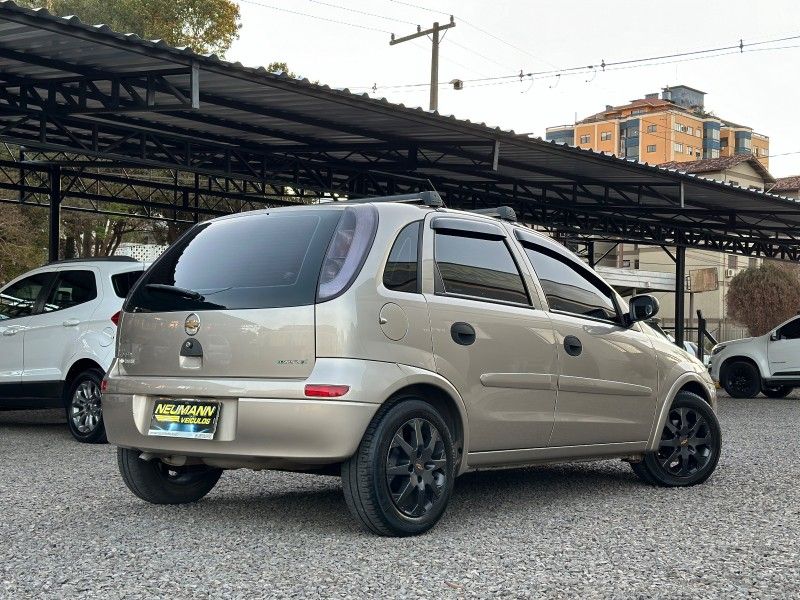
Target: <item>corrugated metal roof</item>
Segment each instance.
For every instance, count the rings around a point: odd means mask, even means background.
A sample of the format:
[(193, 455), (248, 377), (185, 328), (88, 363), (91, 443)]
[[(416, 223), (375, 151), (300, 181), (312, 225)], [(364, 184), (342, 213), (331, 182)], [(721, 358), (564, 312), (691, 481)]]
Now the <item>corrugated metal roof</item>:
[[(56, 79), (87, 70), (116, 74), (160, 72), (197, 63), (200, 69), (200, 110), (81, 116), (82, 121), (107, 124), (123, 122), (156, 131), (169, 131), (200, 140), (234, 140), (242, 145), (278, 151), (319, 143), (331, 159), (364, 166), (366, 159), (352, 150), (377, 148), (383, 145), (424, 148), (445, 143), (465, 148), (472, 144), (499, 144), (498, 170), (494, 171), (482, 164), (464, 168), (464, 153), (445, 153), (434, 163), (412, 171), (416, 176), (438, 178), (457, 185), (480, 188), (487, 180), (509, 191), (518, 184), (544, 186), (554, 182), (580, 183), (599, 215), (606, 211), (600, 198), (603, 184), (645, 185), (645, 191), (626, 196), (616, 195), (617, 207), (608, 214), (620, 214), (619, 202), (629, 203), (640, 220), (672, 219), (695, 228), (703, 226), (703, 218), (689, 216), (689, 209), (742, 212), (748, 228), (722, 226), (717, 218), (707, 226), (742, 235), (762, 235), (765, 230), (792, 237), (785, 224), (800, 225), (797, 200), (710, 181), (675, 169), (665, 169), (593, 151), (571, 147), (472, 122), (337, 89), (224, 60), (128, 34), (117, 33), (102, 25), (86, 25), (76, 17), (59, 18), (43, 10), (22, 9), (9, 0), (0, 2), (0, 73), (38, 80)], [(164, 76), (172, 85), (185, 90), (189, 84), (188, 73)], [(679, 191), (681, 184), (687, 216), (680, 215)]]

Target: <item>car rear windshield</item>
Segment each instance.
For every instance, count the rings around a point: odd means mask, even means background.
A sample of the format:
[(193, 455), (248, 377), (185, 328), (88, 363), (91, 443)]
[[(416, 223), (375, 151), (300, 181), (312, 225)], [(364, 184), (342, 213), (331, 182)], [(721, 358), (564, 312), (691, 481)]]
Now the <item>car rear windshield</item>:
[[(155, 312), (268, 308), (308, 305), (315, 302), (318, 280), (322, 261), (336, 225), (342, 214), (341, 210), (321, 208), (294, 212), (260, 213), (196, 225), (170, 247), (145, 274), (126, 303), (125, 310), (129, 312)], [(184, 294), (174, 288), (197, 293)], [(170, 290), (160, 286), (174, 286)]]
[(121, 298), (125, 298), (143, 273), (143, 270), (138, 270), (116, 274), (112, 276), (112, 285), (116, 295)]

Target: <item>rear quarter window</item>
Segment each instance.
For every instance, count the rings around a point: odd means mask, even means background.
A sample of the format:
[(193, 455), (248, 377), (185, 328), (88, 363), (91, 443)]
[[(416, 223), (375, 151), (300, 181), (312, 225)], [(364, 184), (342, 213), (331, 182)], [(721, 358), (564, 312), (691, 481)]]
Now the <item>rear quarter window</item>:
[[(321, 208), (310, 210), (253, 214), (196, 225), (169, 248), (144, 275), (126, 303), (125, 311), (158, 312), (193, 310), (222, 310), (270, 308), (307, 305), (315, 302), (321, 264), (335, 228), (342, 214), (341, 210)], [(151, 288), (147, 284), (159, 284), (192, 290), (202, 295), (202, 299), (193, 299)]]
[(138, 270), (113, 275), (111, 279), (113, 288), (116, 295), (120, 298), (125, 298), (129, 293), (135, 284), (142, 275), (144, 271)]

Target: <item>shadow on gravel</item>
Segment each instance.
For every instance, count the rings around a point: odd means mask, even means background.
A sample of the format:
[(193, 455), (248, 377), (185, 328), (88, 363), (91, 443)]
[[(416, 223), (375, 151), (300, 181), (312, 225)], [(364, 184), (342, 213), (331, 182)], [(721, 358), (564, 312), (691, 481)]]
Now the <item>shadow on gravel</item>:
[(0, 429), (7, 426), (12, 427), (50, 428), (54, 426), (66, 426), (66, 417), (63, 409), (50, 409), (25, 411), (11, 410), (4, 410), (0, 409)]
[[(479, 516), (482, 523), (502, 505), (504, 514), (529, 514), (533, 507), (563, 507), (566, 503), (585, 503), (587, 496), (624, 496), (643, 486), (626, 465), (617, 466), (607, 461), (603, 463), (583, 463), (476, 472), (466, 474), (456, 480), (455, 488), (445, 519), (451, 523), (472, 523)], [(189, 511), (195, 525), (215, 527), (221, 514), (226, 514), (225, 521), (235, 527), (252, 528), (254, 523), (262, 523), (266, 528), (285, 530), (313, 529), (317, 533), (340, 533), (344, 530), (360, 531), (350, 518), (338, 477), (298, 475), (280, 479), (278, 490), (270, 487), (276, 480), (265, 472), (263, 482), (250, 480), (250, 488), (242, 495), (242, 482), (235, 482), (228, 491), (224, 476), (218, 488), (197, 505), (153, 509)]]

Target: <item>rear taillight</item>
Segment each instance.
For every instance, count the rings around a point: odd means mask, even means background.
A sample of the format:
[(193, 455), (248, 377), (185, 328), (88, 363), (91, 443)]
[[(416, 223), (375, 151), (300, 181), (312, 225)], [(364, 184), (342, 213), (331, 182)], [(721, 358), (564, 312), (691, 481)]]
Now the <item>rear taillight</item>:
[(101, 392), (106, 392), (108, 387), (108, 380), (107, 378), (103, 378), (103, 379), (101, 382)]
[(110, 319), (115, 326), (119, 326), (120, 314), (121, 316), (121, 311), (119, 311), (112, 315)]
[(361, 269), (374, 239), (377, 228), (378, 217), (376, 209), (372, 205), (347, 206), (335, 230), (323, 261), (317, 293), (318, 302), (335, 298), (347, 290)]
[(305, 385), (305, 396), (310, 397), (335, 398), (343, 396), (349, 391), (350, 387), (346, 385), (313, 384), (312, 384)]

